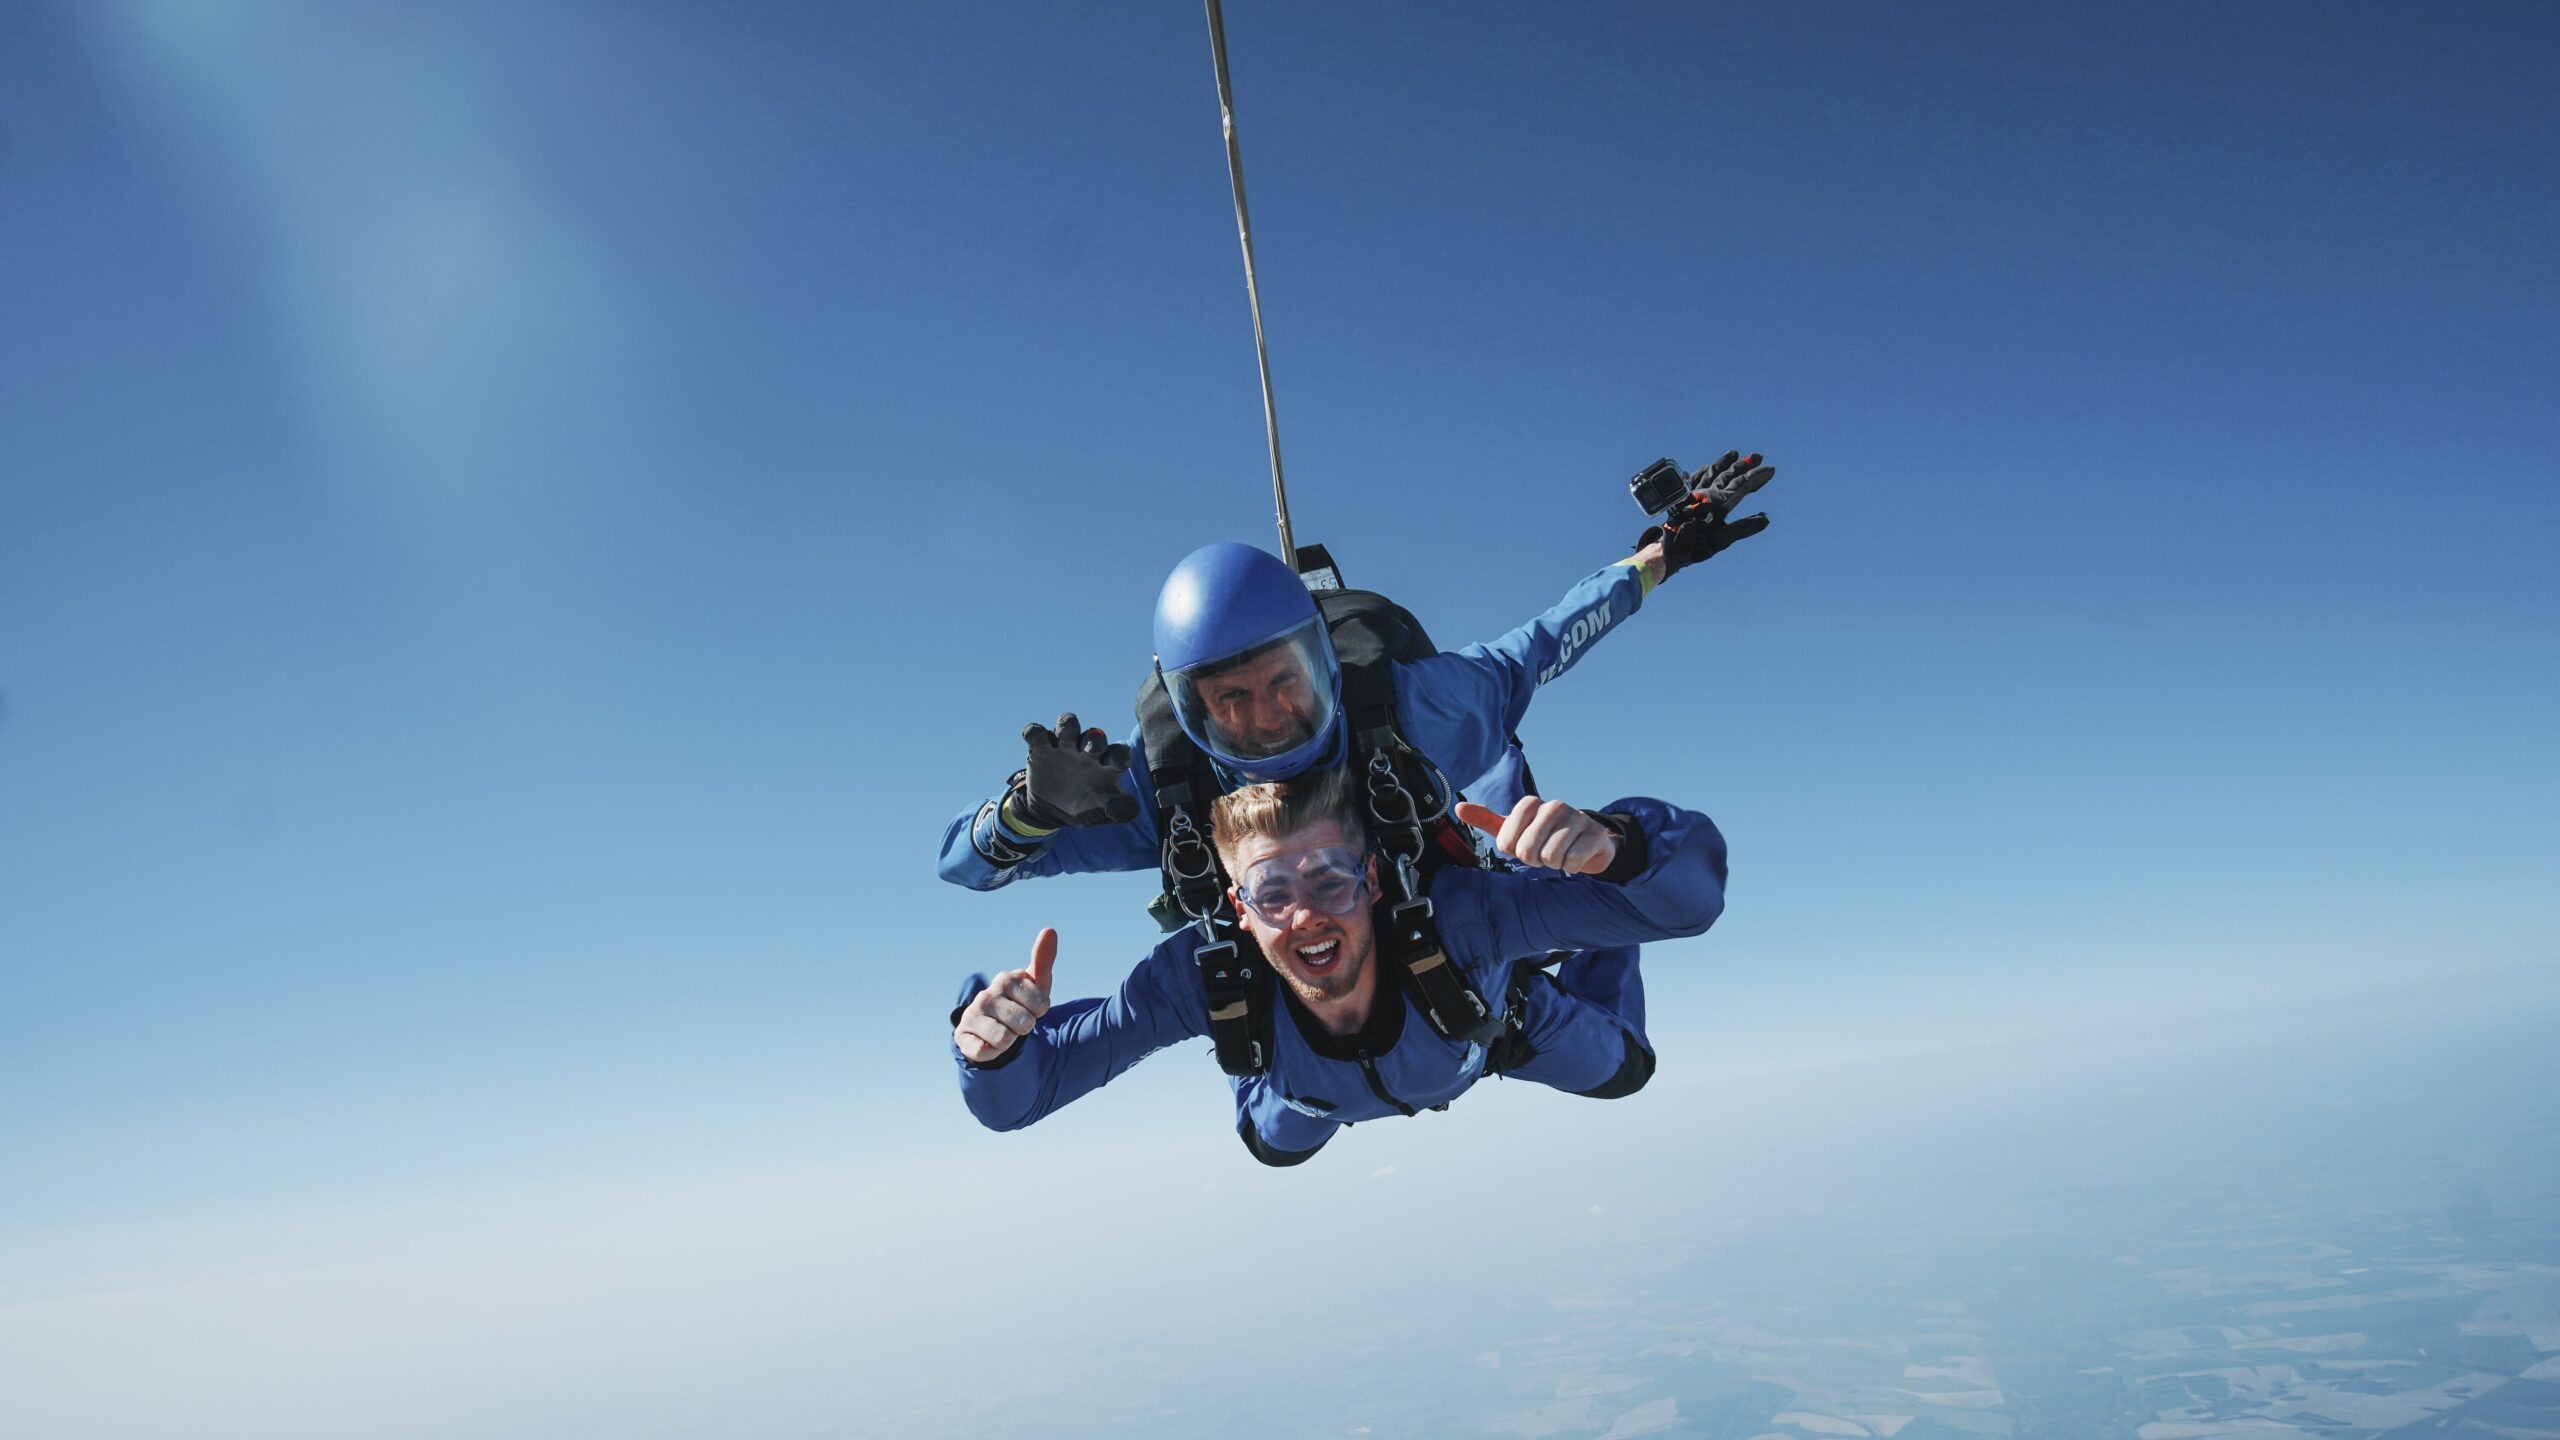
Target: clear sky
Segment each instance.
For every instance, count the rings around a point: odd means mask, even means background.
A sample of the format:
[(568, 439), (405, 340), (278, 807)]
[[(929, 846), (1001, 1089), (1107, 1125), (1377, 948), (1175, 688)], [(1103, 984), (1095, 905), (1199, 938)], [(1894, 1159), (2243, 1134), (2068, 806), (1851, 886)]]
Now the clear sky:
[[(1062, 928), (1061, 990), (1100, 993), (1151, 943), (1145, 876), (1080, 878), (973, 896), (932, 878), (942, 826), (1020, 763), (1015, 731), (1064, 707), (1121, 723), (1164, 570), (1203, 542), (1272, 539), (1258, 395), (1202, 18), (1192, 5), (19, 4), (0, 7), (0, 1244), (52, 1255), (95, 1227), (189, 1227), (582, 1185), (705, 1183), (803, 1166), (861, 1178), (887, 1231), (937, 1207), (937, 1176), (1035, 1170), (1089, 1151), (1253, 1187), (1208, 1059), (1168, 1054), (1027, 1138), (977, 1132), (952, 1091), (943, 1020), (963, 974), (1017, 962), (1038, 925)], [(2479, 973), (2506, 987), (2560, 962), (2560, 564), (2559, 10), (2546, 6), (1235, 4), (1227, 20), (1297, 529), (1456, 645), (1525, 620), (1634, 537), (1624, 479), (1652, 457), (1765, 451), (1771, 531), (1666, 587), (1536, 704), (1524, 733), (1549, 790), (1571, 800), (1654, 792), (1713, 813), (1735, 856), (1726, 920), (1648, 963), (1669, 1126), (1725, 1071), (2068, 1037), (2126, 1021), (2298, 1028), (2358, 996)], [(1393, 1164), (1415, 1127), (1364, 1127), (1347, 1172)], [(1504, 1145), (1500, 1094), (1472, 1097), (1471, 1143)]]

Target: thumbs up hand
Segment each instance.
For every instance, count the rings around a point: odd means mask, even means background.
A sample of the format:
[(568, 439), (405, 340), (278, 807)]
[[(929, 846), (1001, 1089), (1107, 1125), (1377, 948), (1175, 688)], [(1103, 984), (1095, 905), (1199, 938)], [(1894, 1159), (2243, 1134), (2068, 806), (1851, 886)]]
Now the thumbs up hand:
[(1034, 942), (1029, 968), (1000, 972), (963, 1009), (955, 1025), (954, 1041), (964, 1057), (973, 1063), (986, 1064), (1000, 1057), (1030, 1031), (1050, 1007), (1050, 988), (1057, 947), (1057, 931), (1045, 927)]
[(1607, 870), (1618, 854), (1618, 837), (1607, 825), (1563, 802), (1523, 795), (1508, 818), (1474, 802), (1461, 802), (1454, 808), (1457, 819), (1495, 836), (1495, 848), (1529, 865), (1547, 867), (1569, 874), (1597, 874)]

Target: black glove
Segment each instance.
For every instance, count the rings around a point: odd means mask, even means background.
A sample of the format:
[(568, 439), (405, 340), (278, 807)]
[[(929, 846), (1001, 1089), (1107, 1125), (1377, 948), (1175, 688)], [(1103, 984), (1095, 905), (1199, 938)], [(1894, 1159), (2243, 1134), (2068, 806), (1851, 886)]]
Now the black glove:
[(1663, 525), (1650, 526), (1639, 538), (1638, 549), (1659, 540), (1664, 544), (1665, 577), (1710, 558), (1735, 543), (1768, 528), (1768, 515), (1759, 512), (1739, 520), (1727, 520), (1730, 511), (1774, 476), (1774, 467), (1761, 464), (1761, 455), (1728, 451), (1721, 459), (1689, 476), (1690, 498), (1673, 508)]
[(1045, 829), (1121, 823), (1136, 818), (1138, 803), (1118, 786), (1131, 758), (1127, 746), (1110, 742), (1101, 729), (1082, 730), (1075, 714), (1062, 714), (1054, 731), (1035, 722), (1021, 732), (1028, 751), (1027, 765), (1008, 800), (1031, 825)]

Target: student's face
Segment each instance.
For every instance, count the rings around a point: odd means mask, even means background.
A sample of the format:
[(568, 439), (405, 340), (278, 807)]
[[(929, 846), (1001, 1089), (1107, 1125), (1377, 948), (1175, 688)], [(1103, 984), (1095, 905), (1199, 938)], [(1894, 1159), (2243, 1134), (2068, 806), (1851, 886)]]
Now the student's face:
[(1235, 755), (1256, 759), (1282, 754), (1312, 738), (1318, 703), (1304, 654), (1295, 645), (1282, 645), (1200, 680), (1197, 688), (1202, 706)]
[[(1269, 919), (1238, 900), (1239, 920), (1302, 1000), (1314, 1004), (1343, 1000), (1357, 993), (1374, 953), (1374, 929), (1368, 902), (1376, 896), (1375, 860), (1363, 861), (1363, 884), (1359, 899), (1345, 914), (1328, 915), (1312, 900), (1310, 885), (1298, 885), (1296, 899)], [(1338, 822), (1326, 819), (1285, 837), (1251, 837), (1226, 858), (1240, 885), (1268, 859), (1286, 874), (1327, 847), (1348, 848)]]

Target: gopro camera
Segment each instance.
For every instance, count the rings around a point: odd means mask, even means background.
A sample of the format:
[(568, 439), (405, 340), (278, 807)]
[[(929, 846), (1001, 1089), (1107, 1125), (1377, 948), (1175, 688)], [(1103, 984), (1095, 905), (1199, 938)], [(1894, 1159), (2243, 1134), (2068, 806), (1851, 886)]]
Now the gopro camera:
[(1689, 492), (1689, 477), (1674, 461), (1666, 457), (1652, 462), (1630, 480), (1632, 497), (1648, 516), (1660, 516), (1685, 499)]

